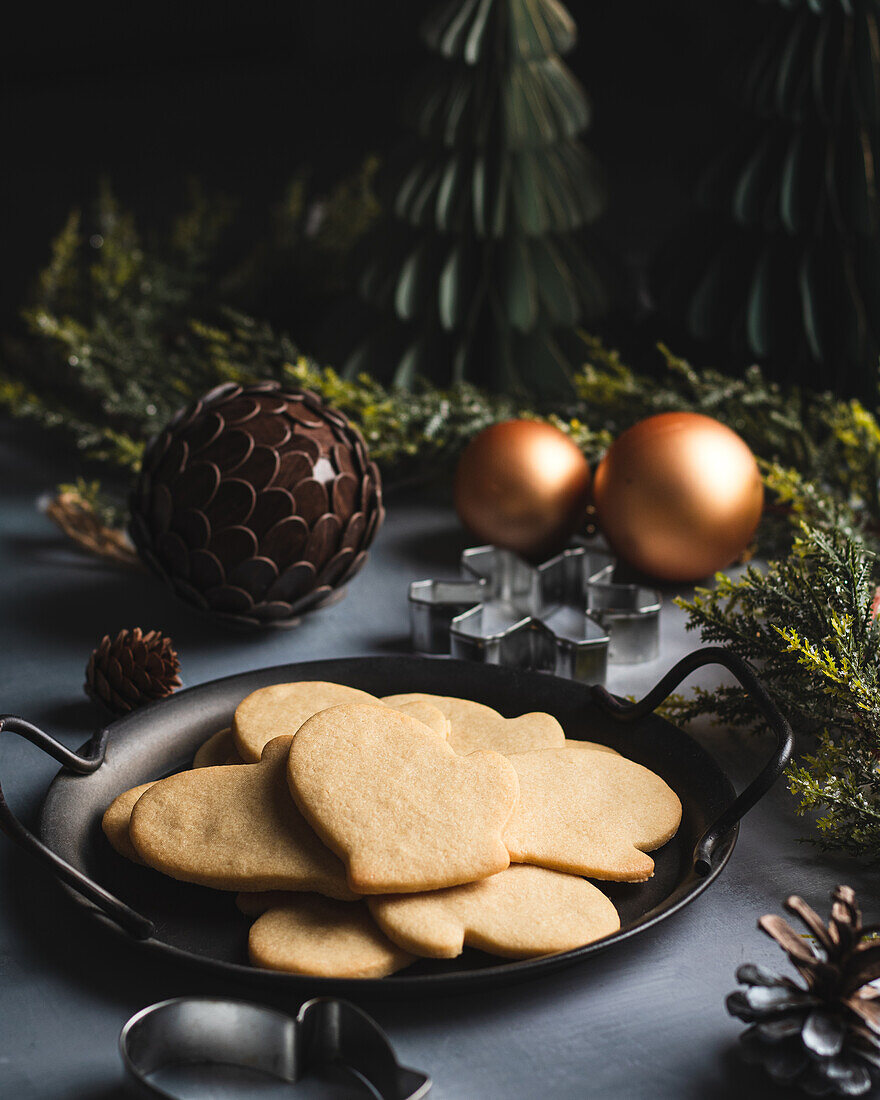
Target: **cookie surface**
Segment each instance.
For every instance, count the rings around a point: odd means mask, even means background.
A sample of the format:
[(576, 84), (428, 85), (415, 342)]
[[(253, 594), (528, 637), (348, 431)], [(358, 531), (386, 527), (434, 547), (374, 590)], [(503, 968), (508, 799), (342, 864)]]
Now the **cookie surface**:
[(615, 907), (602, 892), (582, 878), (542, 868), (514, 864), (506, 870), (478, 882), (424, 894), (388, 896), (367, 899), (369, 907), (381, 929), (398, 944), (415, 954), (448, 959), (460, 955), (465, 945), (509, 958), (525, 958), (575, 949), (619, 930), (620, 922)]
[(146, 783), (123, 792), (109, 805), (102, 818), (102, 829), (112, 847), (121, 855), (131, 861), (139, 864), (143, 862), (132, 844), (129, 834), (129, 826), (131, 813), (136, 802), (153, 784)]
[(375, 697), (357, 689), (338, 684), (320, 681), (303, 681), (269, 686), (251, 693), (236, 708), (232, 726), (236, 749), (243, 761), (251, 763), (259, 762), (264, 745), (276, 737), (295, 734), (301, 725), (313, 715), (329, 707), (346, 703), (377, 703)]
[(448, 739), (450, 724), (443, 712), (426, 698), (419, 698), (403, 701), (393, 708), (416, 719), (424, 724), (429, 729), (444, 739)]
[(393, 973), (414, 962), (413, 956), (392, 942), (378, 927), (364, 903), (347, 903), (311, 894), (289, 895), (285, 903), (268, 908), (254, 923), (249, 933), (248, 948), (251, 963), (261, 968), (322, 977), (359, 978), (379, 978)]
[(394, 708), (414, 701), (427, 702), (440, 710), (449, 722), (448, 741), (456, 752), (464, 755), (482, 748), (507, 755), (541, 748), (562, 747), (566, 737), (557, 719), (543, 712), (535, 712), (508, 719), (490, 707), (465, 699), (418, 693), (405, 693), (383, 697), (382, 702)]
[(306, 721), (293, 740), (289, 757), (288, 776), (291, 792), (304, 816), (333, 851), (346, 861), (350, 889), (361, 894), (416, 892), (472, 881), (504, 869), (510, 862), (501, 834), (517, 800), (517, 775), (507, 758), (492, 752), (477, 752), (465, 757), (457, 755), (446, 741), (431, 734), (419, 721), (388, 706), (356, 704), (328, 709)]
[(603, 744), (590, 741), (583, 741), (566, 738), (563, 748), (570, 748), (576, 751), (595, 751), (604, 752), (616, 755), (620, 755), (617, 751)]
[(623, 881), (643, 881), (651, 877), (655, 863), (646, 853), (660, 847), (674, 835), (681, 821), (681, 802), (659, 775), (615, 753), (567, 747), (561, 750), (540, 750), (509, 757), (519, 776), (520, 799), (504, 834), (512, 862), (533, 864), (594, 878)]
[(231, 727), (218, 732), (207, 739), (196, 752), (193, 761), (193, 767), (198, 768), (212, 766), (237, 764), (243, 762), (236, 750)]
[(134, 805), (128, 831), (134, 849), (144, 863), (177, 879), (225, 890), (311, 890), (337, 898), (348, 899), (353, 896), (346, 883), (343, 865), (321, 842), (294, 805), (287, 788), (286, 767), (291, 737), (275, 739), (266, 746), (259, 764), (203, 768), (170, 776), (152, 785)]

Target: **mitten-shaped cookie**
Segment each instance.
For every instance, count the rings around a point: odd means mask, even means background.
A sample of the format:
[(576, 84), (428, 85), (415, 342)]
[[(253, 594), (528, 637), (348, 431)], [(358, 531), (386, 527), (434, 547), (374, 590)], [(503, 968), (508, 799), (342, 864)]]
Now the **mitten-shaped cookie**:
[(196, 752), (193, 761), (193, 767), (197, 768), (241, 763), (242, 761), (236, 750), (233, 735), (231, 728), (226, 728), (208, 738)]
[(316, 891), (334, 898), (352, 899), (341, 862), (325, 847), (298, 811), (287, 790), (286, 767), (291, 737), (276, 738), (266, 746), (259, 764), (210, 767), (177, 774), (153, 784), (134, 805), (128, 831), (135, 851), (143, 862), (174, 878), (224, 890), (273, 890)]
[(458, 956), (466, 944), (505, 957), (522, 958), (575, 949), (619, 930), (620, 921), (614, 905), (603, 893), (582, 878), (536, 867), (517, 865), (478, 882), (423, 894), (388, 896), (368, 899), (369, 907), (381, 929), (396, 943), (415, 954), (446, 959)]
[(112, 847), (121, 855), (135, 863), (143, 863), (131, 842), (129, 834), (129, 826), (131, 813), (136, 802), (153, 784), (146, 783), (125, 791), (115, 798), (102, 816), (102, 829)]
[[(304, 721), (313, 715), (331, 706), (358, 702), (379, 705), (381, 701), (361, 690), (333, 683), (318, 681), (303, 681), (276, 685), (257, 690), (245, 698), (236, 709), (233, 722), (234, 746), (242, 760), (253, 763), (259, 760), (264, 746), (275, 737), (295, 734)], [(426, 697), (412, 697), (402, 701), (402, 708), (443, 738), (447, 736), (449, 724), (444, 714)]]
[(260, 761), (263, 747), (275, 737), (295, 734), (304, 721), (323, 709), (340, 704), (358, 702), (377, 703), (376, 698), (368, 693), (343, 685), (320, 681), (303, 681), (273, 685), (252, 692), (236, 708), (232, 727), (237, 752), (246, 763)]
[(438, 708), (446, 717), (449, 723), (449, 742), (458, 754), (467, 754), (480, 748), (508, 754), (543, 748), (562, 747), (565, 740), (562, 728), (555, 718), (543, 712), (535, 712), (508, 719), (490, 707), (465, 699), (418, 693), (385, 696), (382, 701), (388, 705), (397, 708), (414, 701), (427, 702)]
[(394, 973), (413, 962), (413, 956), (395, 944), (378, 928), (364, 902), (347, 903), (313, 894), (289, 894), (282, 902), (267, 909), (252, 926), (248, 940), (249, 958), (256, 967), (322, 977), (357, 978), (378, 978)]
[(644, 881), (653, 875), (654, 861), (645, 853), (660, 847), (675, 834), (681, 819), (681, 805), (677, 796), (659, 776), (642, 766), (614, 753), (569, 747), (558, 750), (539, 750), (509, 757), (519, 776), (520, 799), (504, 835), (513, 862), (532, 864), (605, 880)]
[(491, 751), (458, 756), (446, 741), (427, 732), (422, 723), (388, 706), (356, 704), (327, 709), (304, 723), (291, 744), (288, 774), (290, 789), (302, 813), (330, 848), (346, 862), (350, 888), (357, 893), (415, 892), (476, 880), (506, 868), (510, 860), (501, 836), (517, 798), (517, 775), (507, 758)]

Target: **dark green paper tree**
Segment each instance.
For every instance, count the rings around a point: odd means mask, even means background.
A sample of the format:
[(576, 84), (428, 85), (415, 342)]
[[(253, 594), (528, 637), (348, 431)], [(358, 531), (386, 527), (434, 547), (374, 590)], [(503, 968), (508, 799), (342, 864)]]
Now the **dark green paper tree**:
[(700, 223), (701, 245), (684, 265), (677, 306), (684, 309), (690, 335), (710, 342), (717, 356), (741, 363), (758, 359), (776, 379), (876, 398), (880, 347), (880, 207), (877, 173), (880, 163), (880, 68), (877, 0), (767, 0), (749, 5), (745, 16), (754, 23), (753, 46), (742, 87), (743, 125), (704, 177), (697, 195), (708, 221)]
[(569, 367), (582, 359), (582, 348), (575, 351), (577, 326), (604, 312), (605, 295), (600, 278), (584, 254), (580, 230), (600, 214), (604, 198), (596, 167), (576, 137), (589, 123), (589, 107), (583, 91), (559, 57), (574, 47), (576, 28), (566, 9), (556, 0), (446, 0), (424, 23), (421, 35), (434, 57), (406, 115), (413, 140), (389, 169), (385, 198), (388, 216), (369, 241), (360, 294), (384, 316), (347, 361), (348, 375), (363, 371), (408, 387), (421, 377), (443, 384), (466, 379), (505, 392), (565, 393), (570, 390)]

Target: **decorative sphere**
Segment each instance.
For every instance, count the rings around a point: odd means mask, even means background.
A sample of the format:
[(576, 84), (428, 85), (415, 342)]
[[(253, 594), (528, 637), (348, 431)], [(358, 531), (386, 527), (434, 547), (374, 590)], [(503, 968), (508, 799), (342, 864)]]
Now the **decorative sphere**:
[(511, 420), (488, 427), (472, 440), (462, 454), (455, 474), (454, 491), (455, 506), (461, 520), (479, 540), (509, 549), (529, 559), (538, 560), (549, 556), (563, 548), (574, 531), (584, 523), (590, 490), (590, 468), (581, 451), (571, 439), (552, 425), (529, 420)]
[(131, 499), (131, 536), (143, 560), (186, 601), (229, 622), (258, 626), (293, 624), (302, 614), (336, 598), (366, 560), (368, 548), (384, 517), (380, 476), (359, 433), (339, 411), (328, 406), (315, 394), (269, 380), (245, 386), (229, 383), (216, 388), (179, 412), (149, 445)]
[(633, 567), (656, 578), (674, 582), (696, 581), (734, 562), (749, 543), (761, 517), (764, 489), (756, 461), (746, 443), (733, 431), (710, 417), (683, 412), (659, 414), (641, 421), (623, 433), (609, 449), (596, 470), (593, 491), (599, 525), (615, 552)]

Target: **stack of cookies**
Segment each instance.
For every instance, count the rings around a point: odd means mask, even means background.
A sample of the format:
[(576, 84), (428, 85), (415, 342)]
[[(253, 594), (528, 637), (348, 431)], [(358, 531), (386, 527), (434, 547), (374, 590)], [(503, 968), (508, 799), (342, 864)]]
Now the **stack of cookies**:
[(507, 719), (487, 706), (464, 699), (412, 693), (378, 698), (348, 686), (322, 682), (300, 682), (263, 688), (246, 697), (236, 709), (232, 726), (209, 739), (195, 755), (194, 769), (124, 792), (103, 815), (104, 834), (120, 854), (179, 880), (236, 893), (241, 911), (256, 918), (249, 933), (249, 957), (255, 966), (324, 977), (378, 977), (397, 972), (419, 957), (454, 958), (468, 945), (509, 959), (538, 956), (577, 948), (617, 931), (620, 920), (613, 904), (589, 879), (638, 883), (651, 877), (654, 864), (648, 854), (675, 835), (682, 811), (676, 794), (656, 774), (599, 744), (568, 740), (556, 719), (542, 712)]

